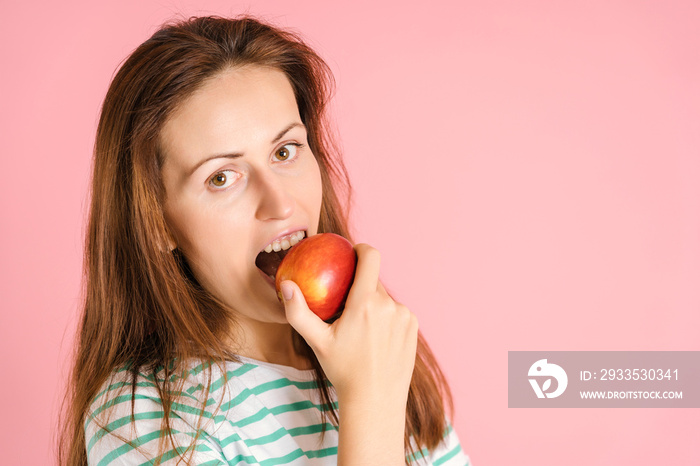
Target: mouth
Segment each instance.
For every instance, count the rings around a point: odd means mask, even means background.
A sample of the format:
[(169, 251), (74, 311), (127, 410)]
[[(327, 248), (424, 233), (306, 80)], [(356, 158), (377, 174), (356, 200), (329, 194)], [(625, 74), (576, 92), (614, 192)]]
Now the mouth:
[(306, 231), (298, 231), (276, 239), (267, 245), (256, 257), (255, 264), (260, 270), (274, 282), (276, 277), (277, 270), (284, 257), (289, 253), (294, 246), (306, 237)]

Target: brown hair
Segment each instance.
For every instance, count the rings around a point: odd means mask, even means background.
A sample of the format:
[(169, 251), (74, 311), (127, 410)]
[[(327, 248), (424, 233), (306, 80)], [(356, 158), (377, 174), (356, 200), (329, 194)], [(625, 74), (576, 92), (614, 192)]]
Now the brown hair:
[[(348, 178), (326, 118), (326, 109), (333, 90), (333, 76), (324, 61), (296, 35), (245, 16), (235, 20), (216, 17), (199, 17), (163, 26), (127, 58), (113, 79), (103, 105), (96, 136), (89, 222), (86, 237), (84, 267), (84, 303), (59, 448), (59, 464), (87, 465), (84, 424), (91, 402), (114, 369), (128, 364), (135, 384), (137, 373), (164, 370), (166, 375), (156, 378), (167, 425), (175, 391), (168, 377), (180, 369), (173, 361), (202, 360), (224, 361), (233, 357), (225, 352), (225, 331), (230, 328), (232, 318), (221, 303), (194, 281), (181, 254), (166, 252), (170, 235), (162, 212), (164, 189), (159, 176), (163, 160), (159, 144), (160, 131), (169, 115), (207, 79), (228, 68), (251, 64), (274, 67), (287, 75), (295, 94), (301, 118), (307, 129), (309, 145), (320, 166), (324, 191), (318, 232), (333, 232), (349, 238), (346, 207), (351, 194)], [(420, 334), (416, 362), (409, 393), (405, 437), (406, 452), (410, 452), (409, 437), (420, 447), (435, 448), (446, 430), (445, 405), (452, 415), (452, 400), (445, 378)], [(299, 337), (299, 347), (312, 360), (318, 382), (324, 381), (324, 373), (309, 346)], [(326, 383), (318, 383), (323, 401), (331, 399)], [(331, 408), (325, 415), (338, 423), (337, 413)]]

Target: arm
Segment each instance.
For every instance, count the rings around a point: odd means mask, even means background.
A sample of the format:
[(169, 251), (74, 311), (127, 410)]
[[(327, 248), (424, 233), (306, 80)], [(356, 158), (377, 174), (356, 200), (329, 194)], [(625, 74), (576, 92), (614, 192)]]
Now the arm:
[(408, 391), (415, 361), (418, 326), (416, 317), (404, 306), (394, 301), (387, 293), (379, 281), (379, 252), (367, 245), (361, 244), (355, 247), (358, 257), (356, 274), (342, 316), (329, 326), (309, 310), (298, 287), (292, 282), (284, 282), (282, 288), (288, 321), (305, 339), (312, 348), (338, 395), (340, 424), (339, 429), (338, 466), (400, 466), (405, 464), (404, 445), (405, 420)]

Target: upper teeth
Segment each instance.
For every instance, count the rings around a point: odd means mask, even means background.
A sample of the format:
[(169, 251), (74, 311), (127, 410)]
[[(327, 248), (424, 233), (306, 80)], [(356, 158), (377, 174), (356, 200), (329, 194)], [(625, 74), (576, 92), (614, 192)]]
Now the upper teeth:
[(305, 235), (304, 231), (297, 231), (297, 232), (287, 235), (281, 238), (275, 240), (264, 248), (265, 252), (269, 253), (273, 251), (277, 252), (281, 250), (286, 250), (296, 244), (303, 239)]

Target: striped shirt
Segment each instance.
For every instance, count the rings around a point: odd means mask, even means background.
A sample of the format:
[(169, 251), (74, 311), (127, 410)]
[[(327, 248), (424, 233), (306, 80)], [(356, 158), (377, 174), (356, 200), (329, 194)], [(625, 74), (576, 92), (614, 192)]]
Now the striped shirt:
[[(147, 465), (159, 460), (165, 465), (175, 465), (186, 450), (187, 464), (214, 466), (225, 465), (297, 465), (328, 466), (337, 464), (338, 426), (323, 421), (321, 413), (324, 409), (312, 370), (304, 370), (242, 358), (240, 362), (227, 362), (223, 368), (226, 372), (225, 377), (217, 365), (212, 365), (210, 380), (207, 368), (197, 364), (188, 371), (183, 389), (173, 401), (170, 416), (170, 431), (174, 443), (163, 443), (163, 409), (153, 376), (138, 374), (136, 390), (132, 395), (130, 372), (125, 369), (117, 370), (95, 398), (85, 422), (86, 444), (89, 465)], [(456, 433), (450, 425), (445, 433), (443, 441), (434, 451), (421, 450), (413, 460), (414, 464), (467, 466), (471, 463), (462, 450)], [(206, 394), (206, 385), (211, 380), (210, 391)], [(333, 405), (337, 410), (337, 399), (333, 397)]]

